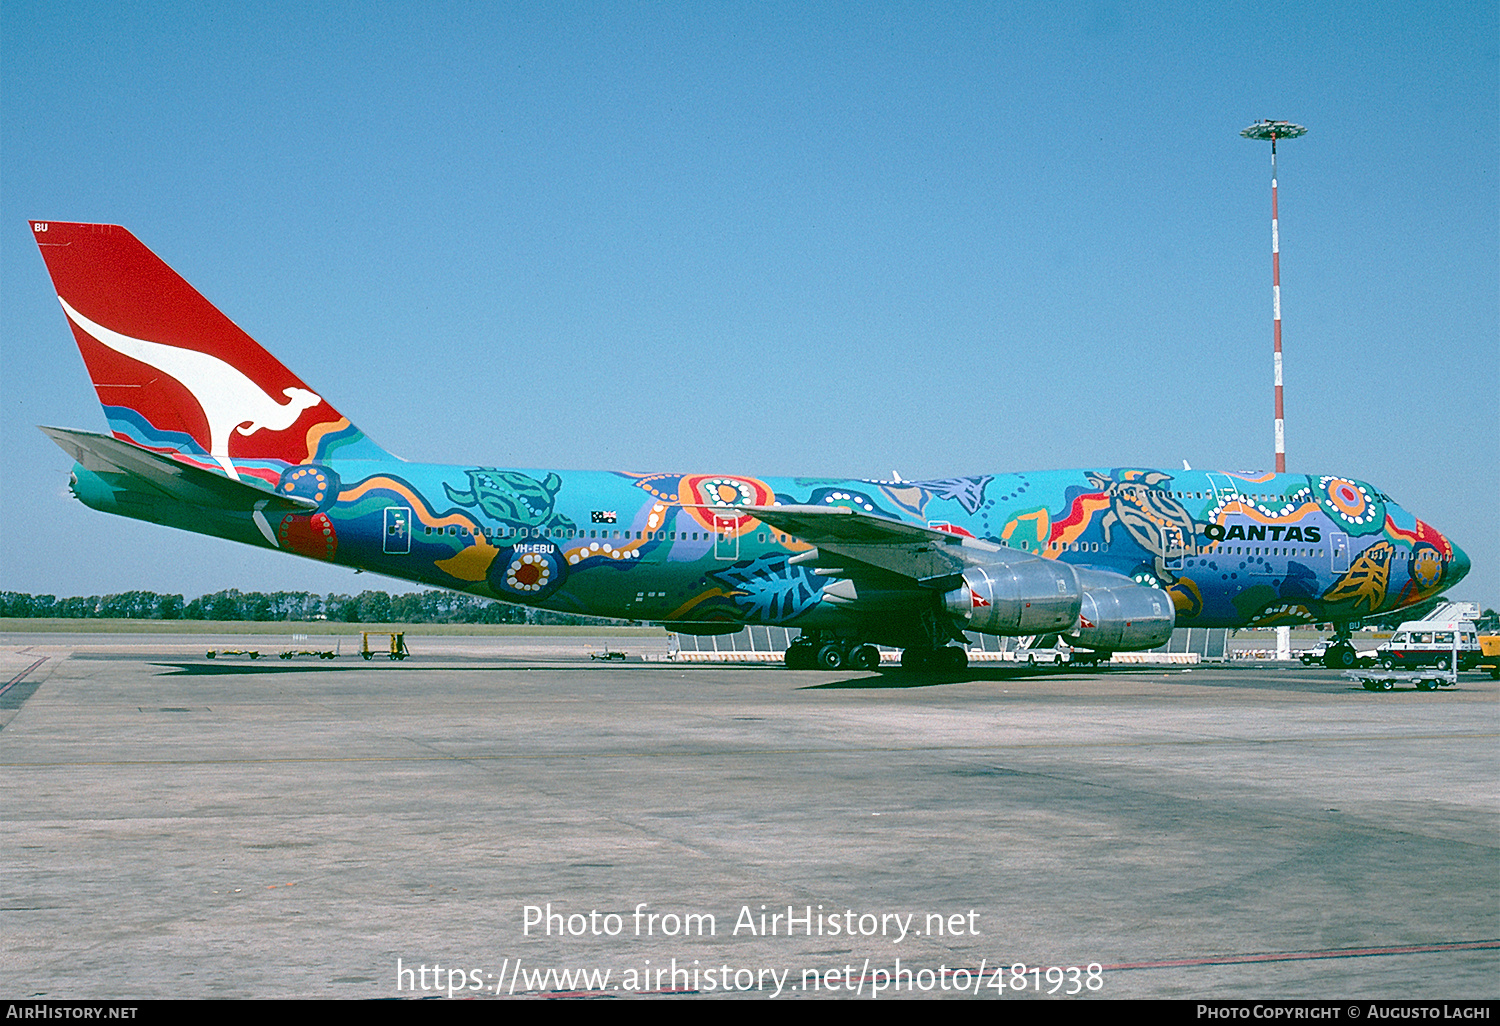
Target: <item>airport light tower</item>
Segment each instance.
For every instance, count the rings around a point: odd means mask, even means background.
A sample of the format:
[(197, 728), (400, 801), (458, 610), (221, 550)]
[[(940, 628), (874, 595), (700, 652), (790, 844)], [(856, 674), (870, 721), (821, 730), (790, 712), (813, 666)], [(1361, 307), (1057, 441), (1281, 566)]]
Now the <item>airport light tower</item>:
[(1272, 234), (1274, 367), (1275, 469), (1278, 474), (1286, 471), (1285, 458), (1283, 392), (1283, 371), (1279, 272), (1279, 239), (1277, 203), (1276, 143), (1278, 139), (1296, 138), (1307, 133), (1306, 127), (1285, 121), (1262, 120), (1242, 130), (1240, 134), (1244, 137), (1259, 141), (1270, 140), (1272, 173), (1271, 182), (1272, 205), (1271, 224)]
[[(1271, 219), (1273, 287), (1274, 389), (1274, 411), (1275, 471), (1279, 474), (1286, 472), (1285, 455), (1283, 392), (1283, 376), (1279, 268), (1279, 235), (1277, 201), (1276, 143), (1278, 138), (1296, 138), (1306, 133), (1306, 127), (1285, 121), (1262, 120), (1244, 129), (1240, 134), (1244, 137), (1260, 141), (1269, 140), (1271, 144), (1272, 175), (1271, 179), (1272, 209)], [(1277, 626), (1276, 659), (1290, 661), (1290, 626)]]

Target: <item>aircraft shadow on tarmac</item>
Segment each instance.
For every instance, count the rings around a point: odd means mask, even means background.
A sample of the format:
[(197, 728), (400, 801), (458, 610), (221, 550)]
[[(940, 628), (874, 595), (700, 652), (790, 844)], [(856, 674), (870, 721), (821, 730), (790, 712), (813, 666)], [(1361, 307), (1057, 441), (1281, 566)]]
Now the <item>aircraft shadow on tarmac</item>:
[(295, 674), (364, 671), (393, 672), (397, 671), (416, 672), (537, 672), (571, 670), (577, 667), (563, 666), (510, 665), (498, 666), (488, 664), (466, 665), (415, 665), (395, 663), (350, 663), (330, 665), (320, 664), (273, 662), (236, 663), (154, 662), (148, 665), (164, 668), (164, 675), (186, 675), (193, 676)]
[[(881, 670), (874, 674), (808, 685), (798, 690), (843, 689), (902, 689), (964, 683), (1044, 682), (1049, 680), (1070, 683), (1111, 676), (1140, 676), (1144, 673), (1158, 682), (1213, 688), (1363, 694), (1365, 689), (1333, 674), (1292, 668), (1290, 672), (1231, 672), (1220, 675), (1172, 667), (1132, 665), (1124, 667), (1102, 667), (1079, 670), (969, 668), (961, 671), (931, 671)], [(1420, 693), (1415, 687), (1398, 688), (1391, 693)]]
[[(357, 671), (532, 672), (551, 670), (555, 672), (576, 672), (584, 667), (573, 665), (497, 665), (486, 663), (467, 665), (413, 665), (409, 663), (355, 662), (335, 664), (256, 661), (257, 662), (154, 662), (149, 665), (162, 668), (164, 675), (209, 676), (324, 673)], [(1097, 669), (1084, 673), (1026, 669), (1008, 670), (970, 668), (962, 671), (934, 671), (882, 670), (838, 680), (807, 685), (797, 690), (838, 689), (893, 689), (934, 686), (970, 682), (997, 682), (1037, 679), (1075, 679), (1106, 674), (1109, 670)], [(755, 664), (726, 663), (718, 664), (685, 664), (696, 669), (748, 669)], [(661, 668), (661, 663), (614, 664), (608, 668), (617, 670)], [(791, 673), (776, 666), (764, 666), (768, 670)]]
[(1075, 680), (1104, 675), (1110, 671), (1103, 669), (1059, 671), (1043, 669), (978, 669), (971, 667), (959, 671), (891, 670), (877, 670), (873, 675), (855, 677), (806, 686), (798, 690), (843, 689), (897, 689), (969, 683), (1047, 680)]
[[(933, 687), (965, 683), (1075, 682), (1113, 676), (1139, 675), (1144, 669), (1154, 677), (1166, 676), (1173, 683), (1210, 687), (1259, 690), (1293, 690), (1366, 694), (1359, 686), (1341, 678), (1301, 669), (1287, 674), (1231, 673), (1219, 676), (1174, 668), (1130, 666), (1064, 670), (1045, 668), (1030, 669), (970, 668), (960, 671), (916, 671), (891, 668), (798, 687), (793, 690), (892, 690)], [(593, 666), (523, 663), (499, 665), (485, 661), (465, 664), (418, 665), (383, 661), (371, 662), (354, 661), (337, 664), (283, 662), (152, 662), (168, 676), (237, 676), (351, 672), (355, 671), (404, 672), (573, 673)], [(659, 669), (668, 664), (652, 663), (611, 663), (607, 668), (618, 671)], [(693, 664), (683, 664), (698, 669), (750, 669), (756, 664)], [(1398, 688), (1389, 694), (1431, 694), (1412, 688)], [(800, 674), (777, 666), (762, 665), (762, 670)]]

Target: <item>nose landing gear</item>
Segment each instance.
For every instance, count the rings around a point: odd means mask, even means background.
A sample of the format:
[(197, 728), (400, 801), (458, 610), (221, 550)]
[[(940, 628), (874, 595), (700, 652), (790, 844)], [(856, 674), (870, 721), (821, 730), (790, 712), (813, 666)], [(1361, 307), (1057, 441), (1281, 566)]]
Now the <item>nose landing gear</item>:
[(1347, 670), (1355, 668), (1359, 661), (1358, 655), (1350, 640), (1350, 628), (1348, 624), (1335, 624), (1335, 636), (1332, 644), (1328, 646), (1323, 658), (1325, 667), (1332, 669)]

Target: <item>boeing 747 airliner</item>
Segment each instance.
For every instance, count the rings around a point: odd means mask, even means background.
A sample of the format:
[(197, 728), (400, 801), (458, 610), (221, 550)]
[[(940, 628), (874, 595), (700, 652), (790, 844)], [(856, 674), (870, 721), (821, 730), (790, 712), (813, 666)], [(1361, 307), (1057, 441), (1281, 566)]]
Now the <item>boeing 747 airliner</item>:
[(1349, 622), (1421, 602), (1460, 580), (1470, 568), (1462, 549), (1369, 484), (1343, 476), (1152, 470), (1137, 467), (983, 475), (918, 481), (756, 477), (724, 473), (587, 472), (414, 464), (390, 455), (267, 352), (126, 230), (110, 225), (32, 221), (33, 231), (112, 433), (42, 428), (75, 459), (71, 490), (95, 509), (434, 586), (556, 610), (657, 622), (687, 633), (729, 633), (749, 624), (785, 625), (802, 631), (785, 658), (790, 668), (875, 668), (878, 643), (903, 649), (903, 666), (963, 667), (963, 631), (1013, 636), (1058, 635), (1095, 653), (1156, 648), (1180, 625), (1229, 627), (1331, 622), (1340, 628), (1327, 665), (1352, 666)]

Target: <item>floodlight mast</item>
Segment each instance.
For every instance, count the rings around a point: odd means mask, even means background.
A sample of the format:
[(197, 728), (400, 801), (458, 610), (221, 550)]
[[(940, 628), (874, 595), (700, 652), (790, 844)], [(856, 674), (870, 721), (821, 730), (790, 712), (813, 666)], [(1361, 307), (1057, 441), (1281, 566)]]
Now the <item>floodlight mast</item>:
[(1308, 130), (1303, 126), (1284, 121), (1262, 120), (1242, 130), (1240, 134), (1244, 137), (1260, 141), (1269, 139), (1271, 143), (1272, 239), (1273, 295), (1275, 454), (1275, 471), (1282, 474), (1286, 471), (1285, 458), (1283, 389), (1283, 369), (1279, 269), (1279, 238), (1277, 200), (1276, 142), (1278, 138), (1289, 139), (1304, 135)]

